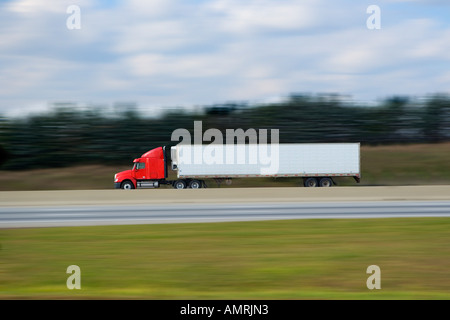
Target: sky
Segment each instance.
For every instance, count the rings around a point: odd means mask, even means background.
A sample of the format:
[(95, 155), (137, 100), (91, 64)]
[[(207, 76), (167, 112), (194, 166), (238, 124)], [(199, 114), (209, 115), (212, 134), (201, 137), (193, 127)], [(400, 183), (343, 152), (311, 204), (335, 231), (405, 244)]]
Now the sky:
[[(265, 103), (282, 99), (294, 93), (336, 93), (348, 96), (355, 101), (372, 102), (398, 95), (420, 97), (436, 93), (450, 93), (450, 0), (370, 0), (366, 1), (340, 0), (143, 0), (0, 0), (0, 116), (17, 116), (48, 109), (53, 103), (72, 102), (82, 105), (107, 105), (136, 103), (139, 109), (151, 114), (176, 107), (191, 108), (195, 106), (235, 102)], [(366, 10), (373, 4), (380, 9), (379, 19)], [(379, 21), (379, 29), (368, 28), (367, 21)], [(79, 20), (74, 20), (74, 11), (68, 9), (74, 5), (79, 8)], [(80, 28), (72, 28), (77, 21)]]

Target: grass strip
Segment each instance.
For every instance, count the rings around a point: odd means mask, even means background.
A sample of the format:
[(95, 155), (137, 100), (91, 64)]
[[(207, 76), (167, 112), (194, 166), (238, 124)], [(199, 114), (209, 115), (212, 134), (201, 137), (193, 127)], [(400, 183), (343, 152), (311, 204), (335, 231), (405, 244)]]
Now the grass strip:
[[(135, 299), (450, 299), (450, 218), (396, 218), (390, 219), (332, 219), (186, 224), (6, 229), (0, 229), (0, 299), (52, 299), (126, 298)], [(70, 275), (65, 272), (69, 265), (78, 265), (81, 270), (81, 290), (69, 290), (65, 283)], [(369, 290), (365, 283), (370, 275), (365, 272), (369, 265), (378, 265), (381, 270), (381, 290)]]

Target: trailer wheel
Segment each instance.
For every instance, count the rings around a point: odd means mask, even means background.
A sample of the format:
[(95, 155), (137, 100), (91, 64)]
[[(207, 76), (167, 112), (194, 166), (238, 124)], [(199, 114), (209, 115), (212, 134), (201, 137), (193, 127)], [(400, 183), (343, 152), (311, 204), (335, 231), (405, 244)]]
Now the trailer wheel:
[(186, 182), (183, 180), (177, 180), (173, 185), (174, 188), (177, 189), (185, 189), (186, 187)]
[(196, 189), (200, 188), (202, 187), (202, 183), (200, 181), (196, 180), (192, 180), (189, 184), (189, 188)]
[(126, 181), (122, 183), (121, 188), (125, 190), (130, 190), (135, 188), (133, 183), (130, 181)]
[(334, 184), (333, 183), (331, 178), (322, 178), (321, 180), (320, 178), (319, 186), (322, 187), (330, 187)]
[(318, 186), (318, 182), (316, 178), (307, 178), (304, 182), (304, 186), (307, 187), (316, 187)]

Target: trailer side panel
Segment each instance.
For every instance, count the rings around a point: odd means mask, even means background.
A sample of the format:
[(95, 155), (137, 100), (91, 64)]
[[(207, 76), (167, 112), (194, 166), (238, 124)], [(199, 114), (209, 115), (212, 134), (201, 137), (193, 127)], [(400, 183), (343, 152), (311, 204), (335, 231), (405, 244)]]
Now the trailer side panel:
[(263, 145), (259, 144), (249, 145), (177, 145), (172, 152), (172, 160), (178, 171), (178, 177), (183, 178), (194, 177), (198, 178), (219, 177), (250, 177), (271, 176), (275, 177), (292, 176), (360, 176), (360, 143), (318, 143), (316, 144), (293, 144)]

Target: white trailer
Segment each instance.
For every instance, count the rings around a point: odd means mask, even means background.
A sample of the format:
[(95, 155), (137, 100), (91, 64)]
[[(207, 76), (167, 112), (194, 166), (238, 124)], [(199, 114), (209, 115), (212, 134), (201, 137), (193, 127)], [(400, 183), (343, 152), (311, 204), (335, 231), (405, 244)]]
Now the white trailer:
[(193, 145), (179, 144), (171, 148), (172, 169), (177, 171), (178, 180), (174, 184), (174, 188), (198, 188), (204, 185), (203, 179), (229, 180), (233, 178), (268, 177), (298, 177), (303, 178), (304, 186), (309, 187), (329, 187), (334, 184), (333, 177), (353, 177), (358, 183), (360, 179), (360, 143), (315, 143), (293, 144), (212, 144), (206, 145)]

